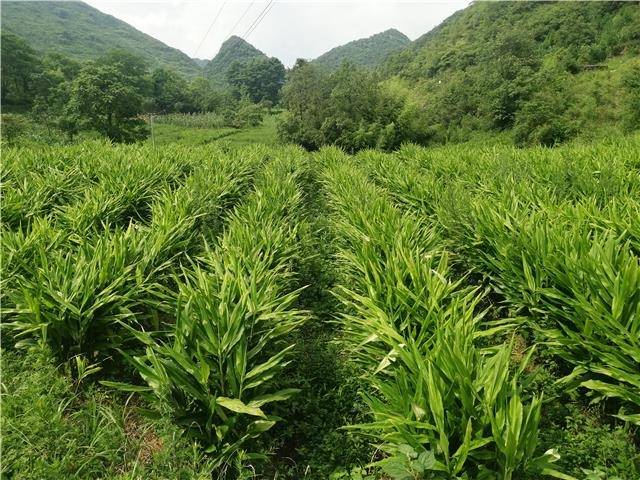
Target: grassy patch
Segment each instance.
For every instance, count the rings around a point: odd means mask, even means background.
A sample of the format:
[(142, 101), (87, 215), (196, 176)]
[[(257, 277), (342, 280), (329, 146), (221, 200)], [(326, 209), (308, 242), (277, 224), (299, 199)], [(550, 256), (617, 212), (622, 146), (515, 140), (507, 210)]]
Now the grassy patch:
[(34, 349), (25, 355), (5, 350), (2, 354), (2, 420), (1, 427), (3, 450), (1, 477), (16, 479), (91, 479), (100, 478), (123, 479), (198, 479), (210, 478), (210, 470), (195, 445), (180, 438), (178, 429), (165, 420), (149, 420), (138, 413), (142, 405), (136, 397), (126, 398), (96, 386), (84, 388), (73, 380), (68, 370), (55, 368), (50, 352)]
[(276, 128), (278, 115), (268, 115), (264, 120), (262, 124), (256, 127), (250, 127), (242, 129), (237, 129), (228, 127), (216, 128), (206, 128), (188, 127), (169, 124), (153, 124), (153, 134), (147, 141), (158, 145), (163, 145), (171, 143), (176, 143), (188, 145), (202, 145), (219, 142), (223, 142), (235, 146), (256, 143), (261, 143), (269, 145), (275, 145), (279, 143)]

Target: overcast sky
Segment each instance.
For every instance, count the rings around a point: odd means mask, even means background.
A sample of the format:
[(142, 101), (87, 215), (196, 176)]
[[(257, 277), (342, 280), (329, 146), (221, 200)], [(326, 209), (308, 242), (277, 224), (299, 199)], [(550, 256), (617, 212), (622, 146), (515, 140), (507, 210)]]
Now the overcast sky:
[[(150, 0), (84, 0), (89, 4), (130, 24), (140, 30), (193, 57), (210, 59), (216, 54), (222, 42), (232, 34), (241, 36), (268, 55), (278, 57), (286, 66), (291, 66), (297, 58), (314, 58), (332, 48), (358, 38), (366, 37), (390, 28), (396, 28), (413, 40), (431, 29), (454, 12), (468, 5), (471, 0), (433, 1), (403, 1), (381, 0), (357, 1), (317, 1), (303, 0), (275, 1), (264, 18), (246, 39), (245, 35), (269, 2), (265, 1), (215, 0), (168, 0), (164, 1)], [(223, 4), (223, 8), (217, 20), (213, 21)], [(209, 34), (205, 35), (212, 24)]]

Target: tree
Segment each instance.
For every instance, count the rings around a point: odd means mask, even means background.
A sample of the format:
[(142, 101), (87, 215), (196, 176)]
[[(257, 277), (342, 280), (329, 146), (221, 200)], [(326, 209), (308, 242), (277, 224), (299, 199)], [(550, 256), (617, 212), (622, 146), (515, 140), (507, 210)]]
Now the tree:
[(220, 110), (232, 100), (231, 94), (214, 88), (210, 80), (202, 75), (194, 78), (188, 86), (188, 94), (190, 98), (190, 103), (195, 111), (204, 112), (211, 112)]
[(265, 110), (262, 105), (254, 103), (247, 97), (242, 97), (235, 105), (233, 109), (227, 110), (226, 115), (228, 124), (235, 128), (255, 127), (261, 124), (264, 118)]
[(538, 56), (535, 41), (525, 32), (508, 32), (497, 38), (495, 43), (492, 47), (491, 61), (487, 62), (486, 67), (477, 69), (481, 80), (477, 83), (486, 94), (482, 107), (487, 110), (492, 126), (500, 130), (504, 130), (513, 126), (517, 112), (523, 102), (529, 98), (532, 89), (531, 78), (539, 66)]
[(110, 64), (104, 65), (96, 63), (90, 63), (83, 67), (71, 85), (70, 99), (66, 107), (67, 118), (74, 118), (78, 126), (83, 129), (93, 129), (104, 135), (113, 141), (120, 142), (132, 142), (146, 137), (148, 133), (145, 123), (138, 116), (143, 110), (143, 96), (139, 89), (139, 85), (136, 78), (123, 73), (117, 65)]
[(151, 76), (151, 88), (153, 107), (156, 112), (168, 113), (177, 112), (188, 112), (194, 110), (189, 97), (188, 85), (185, 79), (174, 71), (164, 68), (159, 68), (154, 70)]
[(366, 148), (394, 149), (403, 141), (420, 139), (424, 136), (417, 135), (413, 128), (423, 122), (414, 122), (408, 116), (422, 114), (415, 109), (403, 110), (404, 102), (390, 95), (382, 88), (373, 74), (355, 68), (346, 64), (330, 76), (322, 70), (304, 61), (299, 61), (293, 69), (283, 90), (283, 102), (287, 109), (287, 114), (279, 126), (280, 136), (286, 141), (293, 141), (308, 149), (316, 149), (325, 144), (335, 144), (350, 152)]
[(402, 107), (401, 103), (384, 92), (373, 74), (356, 68), (345, 63), (340, 69), (331, 76), (332, 89), (328, 99), (328, 114), (321, 127), (325, 142), (338, 145), (351, 152), (361, 149), (377, 147), (391, 149), (398, 145), (401, 140), (402, 133), (396, 128), (398, 116)]
[(285, 69), (282, 63), (276, 58), (257, 57), (245, 62), (235, 62), (231, 64), (227, 72), (227, 81), (235, 90), (237, 96), (247, 95), (255, 104), (266, 100), (274, 104), (279, 101), (280, 92), (285, 80)]
[(640, 62), (635, 62), (629, 66), (627, 70), (623, 73), (622, 82), (623, 89), (626, 99), (623, 120), (623, 125), (626, 130), (631, 131), (640, 128)]
[(1, 100), (3, 105), (30, 106), (33, 96), (33, 78), (42, 68), (41, 64), (37, 57), (35, 52), (24, 40), (17, 36), (2, 32), (1, 37)]
[(567, 108), (566, 96), (562, 90), (549, 88), (535, 93), (531, 99), (524, 103), (516, 116), (513, 132), (515, 142), (517, 146), (540, 145), (551, 147), (570, 139), (575, 133), (575, 126), (568, 120), (564, 114)]
[(146, 97), (150, 95), (151, 91), (151, 83), (148, 74), (149, 65), (146, 60), (125, 50), (115, 49), (109, 52), (98, 59), (96, 63), (100, 65), (111, 66), (117, 69), (121, 75), (128, 77), (130, 84), (136, 89), (138, 93)]
[(325, 143), (323, 135), (320, 129), (326, 116), (326, 100), (330, 94), (331, 88), (327, 74), (304, 60), (298, 60), (289, 74), (282, 94), (283, 104), (287, 110), (284, 119), (278, 126), (279, 134), (283, 140), (298, 143), (307, 149), (313, 150), (318, 148)]

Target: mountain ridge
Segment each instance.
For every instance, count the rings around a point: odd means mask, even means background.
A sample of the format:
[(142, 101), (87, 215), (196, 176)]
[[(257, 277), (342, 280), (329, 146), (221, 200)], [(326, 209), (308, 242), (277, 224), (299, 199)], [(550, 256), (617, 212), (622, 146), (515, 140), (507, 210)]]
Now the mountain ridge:
[(40, 52), (55, 52), (80, 61), (93, 60), (113, 49), (122, 49), (145, 58), (150, 64), (160, 67), (170, 67), (189, 77), (195, 76), (201, 73), (201, 67), (186, 54), (137, 29), (126, 22), (82, 2), (42, 1), (36, 2), (2, 1), (1, 17), (3, 30), (23, 38), (31, 47)]
[(204, 73), (214, 84), (222, 86), (227, 82), (226, 75), (232, 64), (236, 62), (245, 63), (256, 58), (269, 58), (266, 54), (239, 36), (233, 35), (224, 41), (216, 55), (204, 66)]
[(412, 42), (408, 37), (394, 27), (372, 35), (368, 37), (356, 39), (342, 45), (333, 48), (311, 61), (311, 63), (333, 70), (339, 68), (343, 62), (347, 62), (359, 67), (372, 69), (378, 66), (390, 55), (398, 52), (410, 46)]

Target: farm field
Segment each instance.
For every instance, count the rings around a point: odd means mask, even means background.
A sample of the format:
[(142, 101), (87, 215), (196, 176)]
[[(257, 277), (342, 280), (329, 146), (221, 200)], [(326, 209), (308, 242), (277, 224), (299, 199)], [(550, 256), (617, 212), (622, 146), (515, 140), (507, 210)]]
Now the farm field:
[(558, 148), (455, 145), (433, 148), (405, 145), (393, 154), (368, 149), (351, 156), (332, 146), (310, 153), (298, 147), (231, 143), (114, 145), (98, 141), (35, 149), (4, 148), (2, 166), (2, 478), (42, 478), (505, 479), (635, 479), (640, 474), (640, 135), (589, 144), (572, 143)]
[[(275, 145), (279, 143), (276, 130), (277, 114), (270, 114), (265, 116), (263, 122), (257, 126), (247, 126), (243, 128), (234, 128), (222, 126), (218, 127), (213, 125), (195, 125), (173, 121), (169, 115), (169, 120), (161, 120), (153, 125), (153, 136), (146, 141), (158, 146), (176, 143), (192, 146), (203, 145), (218, 142), (238, 146), (260, 143), (268, 145)], [(179, 119), (182, 115), (174, 115)]]

